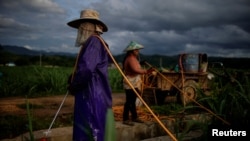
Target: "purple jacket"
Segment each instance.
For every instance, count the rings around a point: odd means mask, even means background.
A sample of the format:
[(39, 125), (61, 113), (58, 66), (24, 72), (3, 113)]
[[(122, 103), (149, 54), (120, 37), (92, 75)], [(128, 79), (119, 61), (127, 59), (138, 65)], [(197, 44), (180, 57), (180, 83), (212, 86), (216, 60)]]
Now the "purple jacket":
[(107, 52), (105, 48), (99, 39), (95, 36), (91, 36), (86, 42), (79, 53), (77, 65), (73, 81), (72, 80), (72, 85), (76, 85), (81, 88), (74, 94), (75, 96), (74, 114), (73, 135), (73, 141), (88, 141), (94, 138), (97, 138), (97, 141), (104, 141), (105, 119), (106, 113), (108, 108), (112, 108), (112, 96), (111, 89), (109, 84), (108, 75), (108, 67), (109, 57)]

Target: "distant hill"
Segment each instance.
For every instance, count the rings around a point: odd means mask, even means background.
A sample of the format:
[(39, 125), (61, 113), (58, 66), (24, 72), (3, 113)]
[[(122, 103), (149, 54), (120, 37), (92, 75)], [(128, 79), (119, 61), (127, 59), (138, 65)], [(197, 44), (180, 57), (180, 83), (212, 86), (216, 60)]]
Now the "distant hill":
[[(17, 55), (22, 55), (35, 56), (39, 56), (40, 54), (48, 56), (56, 55), (60, 56), (64, 56), (75, 57), (76, 55), (76, 54), (57, 52), (51, 52), (41, 51), (31, 50), (21, 46), (2, 45), (0, 45), (0, 46), (0, 50), (11, 53)], [(145, 55), (141, 54), (140, 57), (141, 62), (142, 60), (147, 61), (151, 64), (158, 67), (163, 66), (172, 66), (178, 63), (178, 57), (176, 56), (171, 57), (167, 56), (153, 55)], [(114, 56), (117, 62), (122, 62), (125, 54), (120, 54), (122, 55), (118, 55)]]
[[(19, 46), (7, 45), (0, 45), (0, 52), (4, 52), (13, 54), (14, 55), (36, 56), (38, 56), (41, 54), (44, 56), (61, 56), (72, 57), (76, 58), (76, 54), (59, 52), (51, 52), (41, 51), (31, 50), (24, 47)], [(158, 55), (157, 54), (153, 55), (148, 55), (140, 54), (140, 61), (146, 61), (150, 64), (155, 67), (173, 68), (177, 63), (178, 65), (179, 55), (174, 56), (170, 56)], [(213, 57), (209, 57), (208, 55), (208, 60), (209, 64), (212, 64), (212, 62), (219, 62), (223, 63), (224, 67), (228, 68), (245, 69), (250, 69), (250, 65), (248, 65), (250, 61), (250, 58), (233, 58)], [(120, 63), (122, 62), (125, 55), (126, 54), (115, 55), (114, 57), (117, 62)], [(1, 60), (3, 56), (0, 56)]]
[(31, 50), (21, 46), (4, 45), (3, 45), (0, 45), (0, 50), (8, 52), (13, 54), (20, 55), (38, 56), (41, 54), (46, 55), (54, 55), (69, 56), (76, 56), (76, 54), (69, 53), (59, 52), (50, 52), (35, 50)]

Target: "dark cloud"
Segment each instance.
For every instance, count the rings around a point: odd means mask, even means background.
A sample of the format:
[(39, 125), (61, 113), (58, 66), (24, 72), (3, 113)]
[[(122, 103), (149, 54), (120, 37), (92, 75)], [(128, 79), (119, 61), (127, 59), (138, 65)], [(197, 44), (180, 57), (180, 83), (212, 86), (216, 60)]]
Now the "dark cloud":
[[(246, 0), (237, 1), (231, 0), (226, 2), (222, 1), (210, 1), (212, 0), (202, 1), (195, 0), (189, 1), (180, 1), (182, 0), (168, 1), (164, 0), (160, 1), (139, 0), (137, 1), (130, 1), (124, 6), (121, 4), (117, 4), (115, 8), (112, 4), (106, 3), (104, 7), (106, 7), (104, 13), (108, 16), (107, 20), (114, 32), (125, 31), (133, 32), (133, 39), (139, 41), (147, 47), (141, 52), (148, 54), (156, 53), (159, 54), (177, 54), (183, 52), (206, 52), (212, 55), (220, 55), (225, 56), (229, 55), (226, 50), (234, 51), (233, 49), (237, 50), (234, 55), (230, 53), (230, 56), (249, 56), (250, 35), (248, 29), (250, 20), (248, 15), (250, 11), (250, 3)], [(223, 50), (219, 53), (213, 50)], [(129, 37), (122, 37), (129, 40)], [(120, 20), (110, 20), (111, 18)]]
[(7, 44), (24, 45), (34, 49), (41, 49), (53, 51), (78, 52), (78, 48), (73, 48), (76, 36), (76, 29), (69, 28), (66, 24), (68, 21), (79, 18), (81, 9), (92, 8), (96, 10), (100, 13), (100, 19), (104, 21), (109, 27), (109, 31), (102, 35), (110, 46), (111, 51), (114, 55), (122, 53), (127, 44), (132, 40), (136, 41), (146, 46), (141, 52), (145, 54), (153, 54), (174, 55), (185, 52), (188, 53), (194, 53), (199, 52), (206, 53), (211, 56), (231, 56), (250, 57), (250, 20), (249, 16), (250, 10), (250, 4), (249, 0), (229, 0), (225, 1), (215, 0), (159, 0), (155, 1), (149, 0), (104, 0), (81, 1), (75, 0), (20, 0), (16, 1), (0, 0), (0, 35), (0, 44)]

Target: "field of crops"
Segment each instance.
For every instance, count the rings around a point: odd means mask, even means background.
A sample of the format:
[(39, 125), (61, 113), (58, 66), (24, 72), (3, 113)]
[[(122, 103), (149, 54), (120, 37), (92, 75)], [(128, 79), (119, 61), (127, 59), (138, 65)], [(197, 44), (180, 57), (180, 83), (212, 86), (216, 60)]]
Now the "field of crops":
[[(21, 67), (0, 67), (0, 94), (1, 92), (0, 98), (3, 97), (25, 96), (29, 97), (33, 97), (53, 95), (58, 95), (65, 94), (67, 90), (67, 81), (69, 76), (72, 72), (72, 68), (66, 67), (49, 67), (29, 66), (25, 66)], [(111, 87), (114, 92), (117, 92), (122, 91), (121, 79), (122, 77), (119, 73), (117, 69), (109, 69), (109, 78)]]
[[(222, 69), (213, 69), (215, 77), (211, 82), (210, 87), (210, 95), (206, 95), (203, 91), (198, 89), (198, 93), (197, 102), (213, 112), (224, 121), (214, 117), (212, 123), (198, 123), (192, 120), (189, 122), (192, 123), (188, 128), (197, 128), (197, 123), (205, 133), (210, 133), (204, 130), (208, 130), (208, 124), (212, 127), (225, 126), (226, 122), (230, 124), (230, 128), (236, 126), (241, 128), (238, 129), (244, 130), (250, 126), (250, 78), (249, 71), (245, 70), (237, 70), (231, 69), (226, 71)], [(34, 97), (58, 95), (66, 94), (67, 89), (67, 80), (72, 71), (72, 68), (66, 67), (50, 67), (28, 66), (22, 67), (0, 67), (0, 98), (7, 97)], [(199, 105), (191, 104), (184, 107), (175, 103), (173, 103), (154, 107), (151, 107), (156, 114), (161, 114), (169, 116), (171, 114), (186, 114), (192, 111), (205, 112)], [(117, 69), (109, 69), (109, 78), (111, 87), (114, 93), (123, 91), (122, 86), (122, 77)], [(28, 121), (17, 116), (8, 116), (10, 117), (2, 116), (0, 122), (0, 127), (2, 127), (2, 131), (11, 132), (9, 128), (14, 120), (21, 123)], [(21, 125), (17, 132), (21, 132), (28, 129)], [(36, 123), (43, 123), (40, 118)], [(37, 125), (35, 126), (38, 128), (42, 128)], [(7, 134), (5, 133), (1, 135)]]

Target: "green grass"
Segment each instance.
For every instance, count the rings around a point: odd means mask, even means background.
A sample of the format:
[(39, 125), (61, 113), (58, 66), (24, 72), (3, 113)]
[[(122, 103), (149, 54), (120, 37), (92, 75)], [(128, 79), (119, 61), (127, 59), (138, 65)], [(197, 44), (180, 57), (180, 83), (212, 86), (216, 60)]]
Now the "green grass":
[[(69, 76), (72, 72), (72, 68), (66, 67), (50, 67), (30, 66), (26, 66), (24, 67), (0, 67), (0, 72), (3, 74), (0, 78), (0, 93), (1, 93), (0, 97), (12, 97), (17, 96), (26, 97), (24, 96), (33, 97), (47, 96), (56, 95), (61, 95), (66, 93), (67, 89), (67, 81)], [(123, 91), (121, 82), (122, 78), (117, 69), (109, 69), (109, 79), (112, 91), (115, 92), (119, 92)]]
[(118, 70), (116, 69), (109, 69), (109, 75), (108, 73), (109, 77), (109, 80), (111, 88), (113, 92), (121, 92), (121, 91), (123, 92), (122, 77), (122, 76)]

